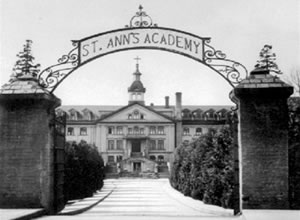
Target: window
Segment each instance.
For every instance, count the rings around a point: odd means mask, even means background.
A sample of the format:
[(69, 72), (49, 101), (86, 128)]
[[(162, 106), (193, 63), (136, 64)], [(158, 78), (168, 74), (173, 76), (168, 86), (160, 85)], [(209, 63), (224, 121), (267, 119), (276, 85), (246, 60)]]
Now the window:
[(118, 156), (117, 156), (116, 160), (117, 158), (117, 162), (121, 162), (122, 160), (122, 156), (120, 155)]
[(152, 154), (149, 158), (151, 159), (149, 160), (155, 161), (156, 159), (157, 158), (153, 155)]
[(134, 131), (133, 129), (134, 134), (139, 134), (139, 128), (138, 127), (134, 127)]
[(133, 129), (132, 128), (128, 128), (128, 134), (133, 134)]
[(128, 117), (128, 119), (132, 119), (132, 114), (129, 114)]
[(114, 140), (108, 140), (108, 150), (114, 150)]
[(202, 119), (202, 110), (201, 109), (197, 109), (197, 110), (193, 112), (193, 115), (195, 119)]
[(117, 134), (121, 135), (122, 133), (123, 135), (123, 127), (122, 126), (118, 126), (117, 129)]
[(150, 129), (150, 134), (156, 134), (156, 128), (153, 126), (151, 126)]
[(76, 112), (71, 112), (70, 115), (70, 120), (77, 120), (77, 116)]
[(149, 145), (150, 143), (150, 150), (155, 150), (156, 148), (156, 141), (154, 140), (150, 140)]
[(86, 111), (85, 109), (84, 114), (83, 116), (85, 120), (92, 120), (92, 112), (91, 112), (87, 110)]
[(158, 129), (158, 134), (164, 134), (164, 127), (163, 126), (159, 126)]
[(144, 134), (144, 128), (140, 128), (140, 134)]
[(114, 134), (114, 127), (108, 127), (108, 134)]
[(182, 112), (182, 116), (185, 120), (186, 119), (190, 118), (191, 115), (190, 112), (191, 114), (190, 110), (186, 109), (185, 108)]
[(70, 136), (74, 136), (74, 128), (72, 127), (68, 127), (67, 130), (67, 135)]
[(123, 141), (121, 140), (117, 140), (117, 148), (118, 150), (122, 150), (123, 148)]
[(189, 135), (190, 131), (189, 128), (185, 127), (183, 130), (183, 135)]
[(140, 119), (145, 119), (145, 117), (142, 113), (140, 116)]
[(196, 127), (196, 136), (198, 136), (202, 135), (202, 128), (198, 127), (197, 129)]
[(164, 162), (164, 156), (163, 155), (159, 155), (158, 157), (158, 161), (162, 162), (163, 160)]
[(133, 115), (133, 119), (139, 119), (139, 111), (135, 110), (137, 111), (134, 111)]
[(80, 130), (80, 135), (82, 136), (86, 136), (87, 134), (87, 128), (85, 127), (81, 127)]
[(113, 163), (114, 161), (114, 156), (108, 156), (108, 163)]
[(164, 150), (164, 140), (158, 140), (158, 150)]

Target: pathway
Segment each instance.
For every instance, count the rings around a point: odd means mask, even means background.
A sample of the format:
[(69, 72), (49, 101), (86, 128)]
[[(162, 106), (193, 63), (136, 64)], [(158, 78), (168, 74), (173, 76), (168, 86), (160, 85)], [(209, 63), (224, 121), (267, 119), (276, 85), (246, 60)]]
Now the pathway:
[(107, 198), (91, 209), (81, 214), (73, 216), (54, 216), (44, 217), (43, 219), (105, 219), (118, 219), (122, 220), (129, 219), (186, 219), (203, 218), (207, 217), (212, 220), (226, 217), (226, 219), (231, 219), (232, 215), (232, 211), (218, 207), (204, 204), (201, 201), (197, 201), (183, 195), (172, 188), (169, 183), (169, 179), (111, 179), (106, 180), (105, 184), (112, 184), (116, 186), (114, 190)]

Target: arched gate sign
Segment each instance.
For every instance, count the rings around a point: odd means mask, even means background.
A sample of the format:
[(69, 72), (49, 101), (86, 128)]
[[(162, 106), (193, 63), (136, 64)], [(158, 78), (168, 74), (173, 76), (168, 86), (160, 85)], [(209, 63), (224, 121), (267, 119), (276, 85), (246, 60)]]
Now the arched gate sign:
[(67, 54), (58, 59), (58, 63), (47, 68), (42, 71), (39, 76), (39, 82), (52, 93), (63, 80), (74, 71), (80, 67), (93, 60), (111, 53), (122, 51), (137, 49), (149, 49), (166, 51), (182, 55), (190, 58), (205, 65), (216, 72), (228, 82), (233, 87), (248, 75), (247, 69), (239, 62), (226, 58), (226, 56), (221, 50), (217, 50), (209, 44), (211, 39), (207, 37), (202, 37), (183, 31), (170, 28), (160, 27), (153, 23), (151, 17), (145, 13), (140, 5), (138, 12), (130, 19), (130, 24), (121, 29), (114, 30), (87, 37), (80, 40), (72, 40), (74, 48)]

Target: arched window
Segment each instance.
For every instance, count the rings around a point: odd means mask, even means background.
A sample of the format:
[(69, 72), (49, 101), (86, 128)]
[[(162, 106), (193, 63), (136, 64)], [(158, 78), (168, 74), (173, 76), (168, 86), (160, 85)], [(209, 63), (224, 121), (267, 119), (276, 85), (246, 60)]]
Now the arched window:
[(128, 119), (132, 119), (132, 114), (129, 114), (128, 117)]

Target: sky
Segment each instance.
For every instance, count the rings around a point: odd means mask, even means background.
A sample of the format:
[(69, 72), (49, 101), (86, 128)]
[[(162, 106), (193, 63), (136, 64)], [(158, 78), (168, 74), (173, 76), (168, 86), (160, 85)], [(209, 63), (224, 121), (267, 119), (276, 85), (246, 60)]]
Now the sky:
[[(77, 40), (100, 33), (125, 27), (136, 12), (140, 3), (147, 13), (159, 27), (167, 27), (189, 32), (201, 37), (211, 37), (210, 45), (226, 54), (228, 58), (241, 63), (250, 71), (254, 69), (259, 52), (265, 44), (271, 44), (277, 56), (278, 67), (284, 72), (283, 78), (288, 76), (295, 69), (300, 68), (300, 1), (296, 0), (190, 0), (126, 0), (19, 0), (0, 0), (0, 85), (8, 82), (13, 66), (17, 59), (16, 54), (21, 51), (26, 39), (31, 39), (33, 43), (32, 48), (36, 63), (40, 63), (43, 69), (56, 63), (59, 58), (73, 49), (71, 40)], [(170, 96), (170, 104), (175, 104), (175, 92), (183, 92), (183, 105), (230, 105), (229, 92), (233, 89), (222, 77), (199, 62), (177, 54), (155, 50), (130, 50), (107, 55), (97, 59), (79, 68), (66, 78), (53, 93), (62, 100), (62, 105), (124, 105), (128, 103), (128, 88), (132, 82), (136, 64), (135, 57), (140, 56), (141, 79), (146, 89), (145, 100), (146, 104), (163, 105), (165, 96)]]

